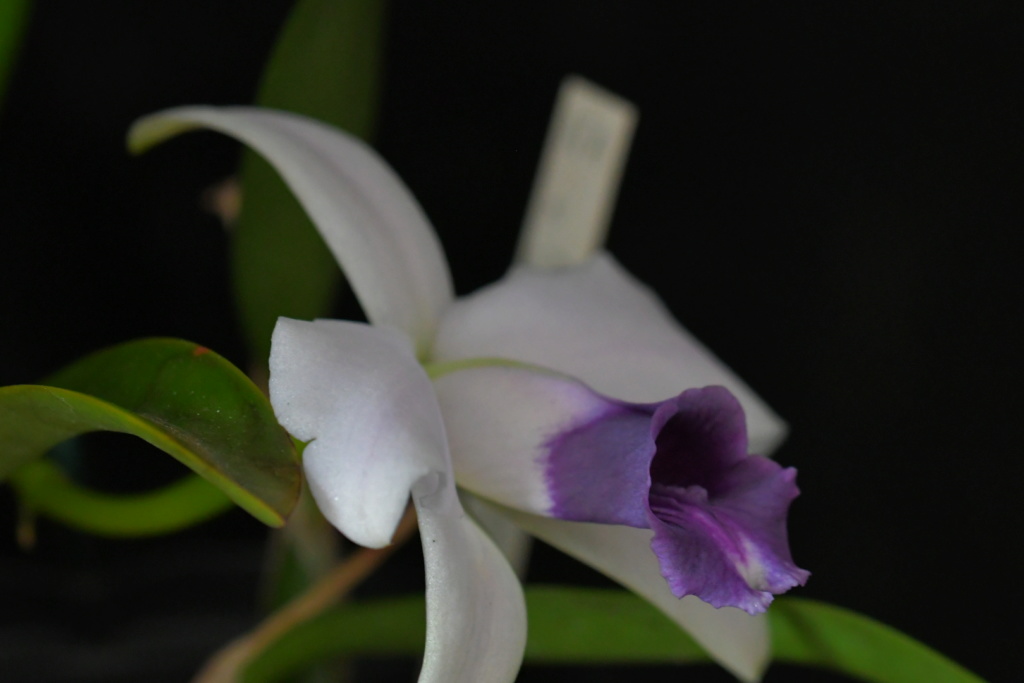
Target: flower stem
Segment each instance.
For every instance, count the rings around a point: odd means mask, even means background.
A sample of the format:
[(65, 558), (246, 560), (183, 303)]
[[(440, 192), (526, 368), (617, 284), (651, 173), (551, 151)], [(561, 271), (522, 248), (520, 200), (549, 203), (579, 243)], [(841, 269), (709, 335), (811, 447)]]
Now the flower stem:
[(394, 552), (408, 540), (416, 529), (416, 519), (414, 509), (410, 506), (396, 529), (392, 544), (380, 549), (362, 549), (342, 562), (305, 592), (260, 623), (255, 629), (231, 642), (214, 654), (193, 679), (191, 683), (236, 683), (252, 657), (291, 629), (315, 616), (344, 597), (370, 575)]

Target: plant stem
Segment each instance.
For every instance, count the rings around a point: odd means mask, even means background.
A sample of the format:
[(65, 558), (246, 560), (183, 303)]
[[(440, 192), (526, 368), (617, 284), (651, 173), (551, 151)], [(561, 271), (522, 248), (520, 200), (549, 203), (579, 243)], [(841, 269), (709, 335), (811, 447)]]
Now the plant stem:
[(379, 567), (385, 560), (408, 540), (416, 529), (415, 511), (410, 506), (396, 529), (392, 544), (380, 549), (362, 549), (341, 563), (307, 590), (259, 624), (255, 629), (231, 642), (212, 656), (191, 683), (236, 683), (246, 664), (255, 654), (276, 640), (289, 630), (315, 616), (344, 597)]

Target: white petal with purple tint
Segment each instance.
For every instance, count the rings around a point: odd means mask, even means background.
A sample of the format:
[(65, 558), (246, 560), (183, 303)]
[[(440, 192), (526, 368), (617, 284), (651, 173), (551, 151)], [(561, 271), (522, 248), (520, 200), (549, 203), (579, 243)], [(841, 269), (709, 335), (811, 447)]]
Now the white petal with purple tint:
[(544, 443), (572, 423), (590, 418), (606, 410), (607, 401), (580, 383), (556, 374), (513, 367), (491, 366), (453, 371), (436, 378), (434, 384), (447, 432), (457, 483), (478, 496), (522, 510), (544, 515), (550, 512), (552, 501), (547, 480)]

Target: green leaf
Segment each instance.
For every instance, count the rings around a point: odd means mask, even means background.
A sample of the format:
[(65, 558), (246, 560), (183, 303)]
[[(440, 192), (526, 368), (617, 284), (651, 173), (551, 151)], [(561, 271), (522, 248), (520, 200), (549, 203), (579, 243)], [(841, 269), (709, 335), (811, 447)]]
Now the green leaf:
[[(340, 278), (339, 268), (304, 212), (274, 170), (254, 152), (246, 151), (241, 170), (242, 203), (233, 246), (233, 279), (244, 332), (253, 358), (264, 364), (269, 354), (271, 332), (279, 315), (307, 319), (328, 316)], [(382, 0), (299, 0), (280, 36), (267, 67), (257, 102), (262, 106), (288, 110), (315, 118), (367, 139), (371, 133), (378, 97), (381, 36), (384, 10)]]
[(203, 522), (232, 507), (233, 503), (220, 489), (198, 475), (191, 474), (172, 484), (156, 490), (140, 494), (110, 494), (90, 490), (75, 483), (55, 464), (44, 458), (27, 463), (12, 474), (12, 480), (22, 504), (36, 514), (41, 514), (70, 526), (98, 535), (135, 537), (167, 534)]
[[(624, 591), (543, 586), (526, 587), (529, 628), (525, 659), (526, 663), (594, 665), (655, 663), (666, 664), (710, 663), (710, 659), (685, 632), (643, 599)], [(895, 630), (876, 621), (841, 608), (808, 600), (780, 597), (768, 611), (773, 635), (773, 660), (831, 670), (865, 681), (880, 683), (982, 683), (981, 679), (934, 651)], [(245, 683), (270, 683), (333, 655), (421, 656), (425, 637), (425, 608), (423, 595), (350, 604), (324, 613), (285, 634), (249, 663), (242, 678)]]
[(982, 679), (944, 656), (891, 627), (852, 611), (829, 604), (797, 598), (783, 598), (777, 600), (769, 610), (773, 642), (773, 653), (776, 660), (838, 671), (857, 679), (879, 683), (983, 683)]
[(0, 5), (0, 105), (2, 103), (8, 77), (13, 66), (27, 20), (30, 4), (29, 0), (1, 0)]
[[(296, 502), (300, 487), (299, 461), (291, 440), (277, 423), (267, 399), (247, 377), (222, 357), (191, 342), (169, 339), (148, 339), (118, 345), (92, 354), (48, 378), (44, 384), (0, 387), (0, 481), (65, 440), (86, 432), (101, 430), (134, 434), (176, 458), (224, 492), (228, 497), (265, 523), (280, 526)], [(38, 469), (18, 479), (21, 484), (53, 475)], [(32, 499), (41, 510), (48, 509), (38, 498), (46, 495), (47, 487), (34, 486)]]

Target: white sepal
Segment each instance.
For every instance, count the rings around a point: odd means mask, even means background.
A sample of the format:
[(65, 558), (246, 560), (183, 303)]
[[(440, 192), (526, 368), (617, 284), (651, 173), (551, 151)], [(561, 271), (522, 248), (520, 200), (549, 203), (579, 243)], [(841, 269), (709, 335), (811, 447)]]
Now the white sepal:
[(184, 131), (204, 126), (232, 136), (255, 149), (273, 165), (300, 201), (342, 267), (370, 322), (403, 330), (414, 339), (420, 355), (428, 351), (439, 316), (453, 297), (450, 276), (440, 243), (418, 203), (394, 171), (375, 152), (358, 139), (316, 121), (286, 112), (243, 107), (193, 107), (171, 109), (139, 119), (129, 131), (129, 146), (137, 152)]
[(657, 297), (604, 252), (588, 263), (575, 268), (555, 269), (513, 268), (502, 280), (454, 303), (442, 319), (434, 349), (436, 361), (478, 357), (498, 357), (536, 364), (578, 378), (605, 396), (632, 402), (656, 402), (678, 394), (687, 389), (722, 384), (738, 398), (746, 413), (751, 452), (767, 456), (785, 438), (786, 425), (761, 399), (723, 363), (674, 320)]

